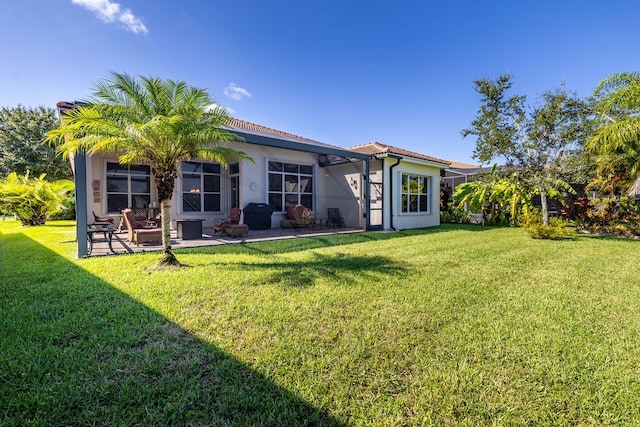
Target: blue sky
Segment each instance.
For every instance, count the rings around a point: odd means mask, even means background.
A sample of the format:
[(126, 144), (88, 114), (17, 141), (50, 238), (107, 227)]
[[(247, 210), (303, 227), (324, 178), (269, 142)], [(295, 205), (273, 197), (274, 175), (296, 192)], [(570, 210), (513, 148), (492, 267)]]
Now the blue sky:
[(587, 97), (603, 78), (615, 72), (640, 70), (640, 4), (635, 1), (516, 1), (236, 0), (184, 1), (104, 0), (3, 0), (0, 5), (0, 106), (54, 106), (58, 100), (81, 100), (91, 95), (93, 84), (113, 71), (175, 79), (208, 89), (218, 103), (229, 108), (237, 118), (343, 147), (377, 141), (445, 159), (470, 162), (475, 142), (471, 136), (463, 140), (459, 134), (476, 116), (480, 98), (473, 90), (473, 80), (482, 77), (494, 78), (508, 72), (514, 76), (514, 92), (526, 94), (532, 104), (540, 93), (566, 83), (567, 88)]

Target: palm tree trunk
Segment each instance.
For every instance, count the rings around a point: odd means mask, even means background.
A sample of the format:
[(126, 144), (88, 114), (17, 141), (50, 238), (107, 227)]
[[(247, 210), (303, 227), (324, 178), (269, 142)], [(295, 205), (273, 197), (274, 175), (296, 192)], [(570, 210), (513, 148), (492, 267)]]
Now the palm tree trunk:
[[(172, 252), (171, 248), (170, 225), (171, 227), (170, 210), (171, 207), (169, 199), (161, 200), (161, 221), (162, 239), (163, 255), (163, 259), (171, 258), (175, 261), (175, 257)], [(168, 262), (162, 261), (166, 264)]]
[(171, 220), (170, 216), (171, 200), (175, 184), (176, 174), (175, 170), (167, 170), (157, 167), (154, 168), (155, 181), (161, 208), (161, 220), (162, 240), (163, 252), (159, 261), (159, 265), (178, 265), (179, 263), (171, 249), (171, 243), (170, 232)]

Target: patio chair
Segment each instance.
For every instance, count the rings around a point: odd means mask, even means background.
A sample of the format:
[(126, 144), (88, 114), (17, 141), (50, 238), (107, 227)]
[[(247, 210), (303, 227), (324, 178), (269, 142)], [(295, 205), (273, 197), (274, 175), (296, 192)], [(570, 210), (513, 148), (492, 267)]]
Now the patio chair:
[(301, 205), (296, 205), (293, 210), (294, 218), (296, 222), (296, 227), (307, 227), (315, 225), (316, 221), (315, 216), (310, 209)]
[(125, 209), (122, 211), (124, 220), (128, 234), (128, 239), (131, 243), (135, 243), (138, 247), (140, 243), (152, 241), (162, 241), (162, 232), (160, 228), (150, 228), (146, 225), (146, 221), (140, 221), (135, 219), (134, 212), (130, 209)]
[(112, 217), (108, 216), (100, 216), (96, 215), (95, 211), (92, 211), (94, 219), (94, 223), (99, 224), (112, 224), (114, 223), (114, 219)]
[(223, 226), (230, 224), (239, 224), (242, 211), (240, 208), (230, 208), (229, 215), (225, 218), (218, 218), (214, 219), (213, 227), (214, 229), (214, 234), (219, 231), (223, 232)]
[(286, 229), (291, 229), (296, 228), (297, 224), (294, 211), (295, 211), (295, 205), (287, 205), (286, 207), (287, 217), (283, 220), (281, 222), (281, 228)]
[(328, 211), (328, 216), (326, 221), (326, 225), (329, 226), (334, 226), (342, 228), (346, 227), (343, 219), (340, 215), (339, 209), (337, 208), (328, 208), (327, 213)]
[(137, 221), (141, 221), (149, 219), (148, 218), (148, 208), (134, 208), (133, 211), (134, 216)]

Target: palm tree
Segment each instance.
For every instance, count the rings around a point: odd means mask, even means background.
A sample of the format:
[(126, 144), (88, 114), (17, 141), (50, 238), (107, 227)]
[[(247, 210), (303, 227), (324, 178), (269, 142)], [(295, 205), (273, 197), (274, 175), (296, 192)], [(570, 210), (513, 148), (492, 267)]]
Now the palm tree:
[(74, 187), (74, 183), (66, 179), (51, 181), (45, 179), (46, 174), (42, 174), (37, 178), (31, 178), (29, 171), (24, 175), (19, 175), (15, 172), (11, 172), (5, 180), (0, 180), (0, 210), (6, 213), (15, 213), (23, 225), (28, 226), (44, 225), (51, 215), (65, 209), (64, 203)]
[(640, 72), (613, 74), (602, 81), (595, 89), (595, 95), (597, 99), (596, 109), (599, 121), (599, 125), (590, 139), (587, 146), (589, 150), (596, 154), (597, 172), (600, 177), (615, 182), (626, 176), (628, 182), (632, 182), (640, 177)]
[(184, 160), (197, 158), (226, 164), (229, 159), (253, 160), (245, 153), (225, 146), (226, 141), (239, 140), (237, 136), (224, 129), (231, 119), (226, 109), (216, 106), (206, 90), (190, 86), (183, 82), (153, 77), (133, 77), (126, 74), (112, 73), (111, 77), (98, 82), (93, 96), (88, 102), (69, 111), (61, 120), (61, 127), (50, 132), (47, 137), (48, 142), (60, 141), (59, 150), (66, 155), (84, 150), (89, 154), (100, 152), (118, 153), (120, 164), (150, 163), (161, 205), (163, 253), (159, 264), (178, 264), (177, 260), (171, 250), (170, 239), (170, 200), (174, 190), (179, 163)]

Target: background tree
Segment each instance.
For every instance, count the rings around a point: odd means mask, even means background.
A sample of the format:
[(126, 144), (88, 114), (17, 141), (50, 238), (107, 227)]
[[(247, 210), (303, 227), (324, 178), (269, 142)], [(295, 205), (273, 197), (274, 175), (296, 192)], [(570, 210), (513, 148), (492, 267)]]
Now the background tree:
[(640, 72), (614, 74), (603, 80), (595, 89), (597, 121), (596, 128), (586, 147), (596, 156), (597, 172), (598, 178), (596, 183), (600, 183), (612, 193), (618, 190), (623, 190), (640, 177)]
[(50, 216), (64, 208), (64, 203), (67, 199), (69, 194), (73, 191), (74, 185), (72, 181), (66, 179), (50, 182), (45, 179), (46, 174), (41, 174), (37, 179), (30, 178), (28, 173), (23, 176), (12, 172), (4, 180), (0, 181), (0, 212), (16, 214), (23, 224), (31, 226), (44, 225)]
[(522, 216), (530, 211), (531, 205), (530, 196), (507, 171), (498, 170), (497, 165), (494, 165), (490, 173), (481, 175), (478, 180), (461, 184), (457, 186), (453, 195), (453, 200), (459, 207), (466, 206), (473, 212), (482, 213), (484, 221), (492, 225), (516, 225), (521, 222)]
[(223, 128), (231, 119), (226, 109), (216, 106), (207, 91), (181, 82), (153, 77), (132, 77), (126, 74), (113, 73), (111, 77), (97, 83), (94, 95), (85, 105), (79, 105), (61, 118), (63, 126), (50, 132), (47, 138), (50, 142), (62, 139), (59, 149), (65, 153), (74, 153), (84, 148), (90, 154), (101, 152), (119, 153), (119, 162), (126, 165), (147, 163), (151, 165), (159, 200), (161, 205), (163, 254), (160, 260), (160, 264), (178, 264), (171, 250), (170, 239), (170, 201), (174, 190), (179, 162), (197, 158), (226, 164), (228, 159), (252, 159), (245, 153), (226, 146), (227, 141), (237, 140), (236, 136)]
[(41, 107), (33, 108), (27, 108), (20, 106), (13, 108), (4, 107), (0, 109), (0, 179), (7, 177), (11, 171), (23, 175), (30, 171), (32, 176), (38, 176), (45, 172), (48, 178), (52, 180), (66, 178), (70, 175), (70, 164), (55, 152), (55, 148), (45, 143), (44, 139), (48, 132), (57, 127), (59, 123), (53, 109)]
[(541, 199), (543, 223), (548, 225), (549, 215), (547, 196), (551, 193), (560, 190), (572, 191), (570, 186), (561, 179), (567, 159), (581, 150), (587, 127), (585, 123), (590, 111), (586, 102), (569, 93), (563, 88), (543, 93), (539, 106), (527, 107), (525, 95), (514, 95), (507, 97), (507, 93), (512, 86), (510, 74), (499, 76), (495, 81), (485, 78), (474, 81), (475, 90), (482, 96), (479, 111), (470, 128), (462, 130), (462, 136), (476, 135), (477, 139), (473, 157), (485, 164), (494, 161), (503, 161), (512, 171), (515, 182), (528, 192), (539, 194)]

